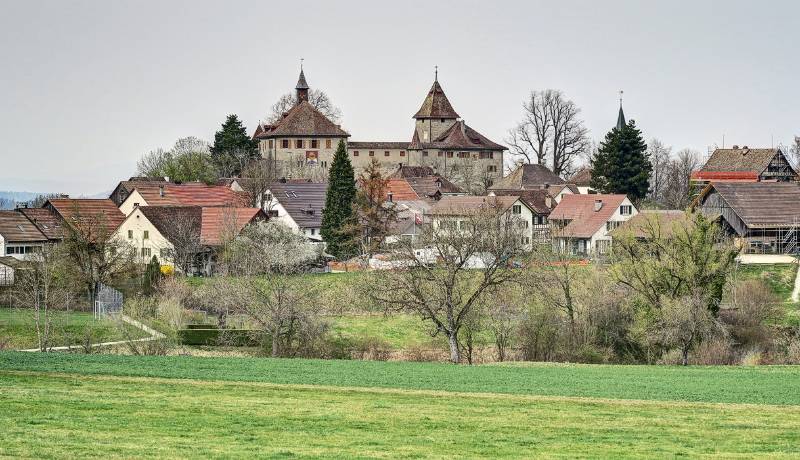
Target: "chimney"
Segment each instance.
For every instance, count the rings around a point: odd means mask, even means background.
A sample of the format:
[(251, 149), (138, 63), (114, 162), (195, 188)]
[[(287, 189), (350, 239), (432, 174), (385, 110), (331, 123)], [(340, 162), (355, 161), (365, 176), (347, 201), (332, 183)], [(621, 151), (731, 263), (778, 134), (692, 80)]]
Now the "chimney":
[(393, 202), (393, 192), (389, 191), (387, 195), (387, 198), (388, 202)]
[(602, 209), (603, 204), (602, 200), (595, 200), (594, 203), (594, 211), (597, 212)]
[(159, 193), (160, 197), (164, 198), (164, 187), (165, 186), (161, 185), (159, 187)]
[(739, 146), (735, 144), (732, 147), (732, 149), (737, 150), (739, 149)]
[(545, 204), (547, 208), (552, 208), (552, 197), (548, 195), (546, 195), (545, 200)]

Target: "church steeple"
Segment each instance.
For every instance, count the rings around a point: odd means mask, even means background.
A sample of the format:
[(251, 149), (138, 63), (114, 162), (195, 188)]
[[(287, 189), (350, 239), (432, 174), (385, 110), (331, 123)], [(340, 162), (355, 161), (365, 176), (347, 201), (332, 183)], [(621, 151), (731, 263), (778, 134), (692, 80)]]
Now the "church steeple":
[(626, 122), (622, 106), (622, 97), (623, 91), (620, 91), (620, 105), (619, 109), (617, 122), (616, 127), (619, 130), (623, 129), (626, 124)]
[(303, 60), (301, 57), (301, 70), (297, 84), (295, 90), (296, 88), (297, 103), (304, 101), (308, 101), (308, 95), (309, 87), (306, 81), (303, 69)]

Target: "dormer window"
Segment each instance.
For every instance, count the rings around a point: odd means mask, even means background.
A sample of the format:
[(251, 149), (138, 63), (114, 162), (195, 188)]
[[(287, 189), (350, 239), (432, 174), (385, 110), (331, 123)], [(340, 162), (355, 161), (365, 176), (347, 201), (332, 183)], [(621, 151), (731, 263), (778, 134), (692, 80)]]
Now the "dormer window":
[(630, 205), (624, 205), (620, 206), (620, 214), (623, 215), (631, 215), (632, 213), (632, 206)]

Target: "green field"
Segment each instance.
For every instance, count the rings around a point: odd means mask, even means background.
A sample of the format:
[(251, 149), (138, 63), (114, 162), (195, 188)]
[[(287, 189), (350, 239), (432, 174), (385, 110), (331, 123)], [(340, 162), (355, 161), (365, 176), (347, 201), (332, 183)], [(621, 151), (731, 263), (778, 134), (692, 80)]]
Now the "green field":
[(460, 366), (427, 363), (120, 356), (100, 355), (33, 354), (0, 352), (0, 456), (53, 457), (319, 457), (521, 457), (544, 456), (575, 457), (753, 456), (792, 457), (800, 456), (800, 367), (675, 367), (564, 365), (512, 365)]
[[(78, 345), (82, 342), (87, 333), (91, 336), (93, 343), (122, 340), (126, 339), (112, 320), (96, 320), (92, 313), (71, 311), (53, 313), (54, 334), (52, 342), (54, 346)], [(0, 341), (4, 342), (7, 348), (15, 349), (36, 348), (38, 343), (33, 310), (5, 308), (0, 307)], [(131, 326), (125, 325), (131, 337), (135, 338), (146, 337), (145, 333)]]

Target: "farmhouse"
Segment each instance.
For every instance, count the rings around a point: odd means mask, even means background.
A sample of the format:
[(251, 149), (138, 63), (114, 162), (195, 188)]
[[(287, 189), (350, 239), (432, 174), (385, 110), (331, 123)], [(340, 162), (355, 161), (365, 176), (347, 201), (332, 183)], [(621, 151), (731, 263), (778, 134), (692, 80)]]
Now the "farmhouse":
[(137, 186), (141, 187), (150, 185), (156, 187), (171, 183), (167, 177), (142, 177), (131, 177), (126, 181), (120, 181), (118, 184), (109, 196), (109, 197), (118, 207), (122, 204), (134, 190)]
[(17, 211), (0, 211), (0, 256), (7, 256), (22, 260), (40, 248), (48, 242), (48, 238), (23, 214)]
[(735, 239), (736, 243), (744, 253), (762, 253), (797, 254), (800, 240), (800, 185), (796, 182), (741, 182), (735, 183), (713, 182), (706, 186), (692, 204), (693, 208), (697, 209), (706, 215), (719, 216), (724, 230)]
[(550, 219), (553, 243), (557, 249), (575, 255), (607, 254), (611, 248), (612, 236), (608, 233), (638, 213), (637, 209), (625, 195), (613, 194), (591, 194), (585, 195), (574, 194), (566, 195), (550, 214)]
[(267, 197), (265, 201), (265, 212), (270, 218), (282, 223), (300, 234), (304, 235), (311, 241), (322, 242), (320, 231), (327, 190), (327, 182), (318, 183), (303, 181), (289, 181), (285, 180), (272, 184), (267, 192)]
[(137, 207), (154, 206), (188, 206), (211, 207), (217, 206), (222, 207), (247, 207), (251, 205), (251, 199), (247, 193), (234, 190), (229, 186), (223, 185), (209, 185), (199, 182), (192, 182), (179, 184), (152, 182), (140, 182), (135, 185), (126, 198), (119, 206), (120, 211), (127, 216)]
[(488, 188), (489, 194), (504, 195), (510, 193), (532, 190), (546, 190), (551, 197), (558, 203), (564, 195), (580, 193), (578, 188), (572, 184), (568, 184), (561, 178), (544, 165), (536, 164), (521, 164), (512, 172), (507, 176), (504, 177)]
[(80, 227), (86, 234), (92, 238), (105, 239), (111, 236), (125, 219), (125, 216), (111, 199), (84, 199), (58, 198), (48, 200), (42, 208), (52, 213), (61, 223), (62, 228), (66, 225)]
[(213, 273), (217, 250), (223, 243), (239, 234), (245, 226), (253, 222), (266, 219), (266, 215), (259, 208), (244, 208), (181, 206), (166, 207), (160, 206), (144, 206), (135, 208), (119, 227), (114, 237), (134, 247), (139, 263), (148, 263), (152, 256), (156, 256), (161, 264), (171, 266), (188, 274), (209, 276)]
[(698, 190), (712, 182), (785, 182), (797, 180), (797, 173), (792, 167), (781, 148), (754, 148), (734, 146), (730, 149), (716, 149), (700, 171), (692, 172), (691, 177), (691, 182)]

